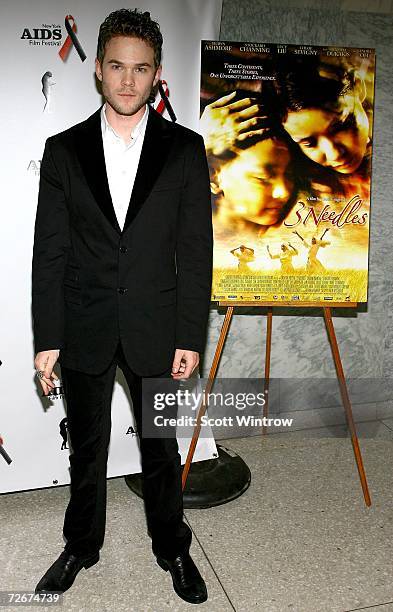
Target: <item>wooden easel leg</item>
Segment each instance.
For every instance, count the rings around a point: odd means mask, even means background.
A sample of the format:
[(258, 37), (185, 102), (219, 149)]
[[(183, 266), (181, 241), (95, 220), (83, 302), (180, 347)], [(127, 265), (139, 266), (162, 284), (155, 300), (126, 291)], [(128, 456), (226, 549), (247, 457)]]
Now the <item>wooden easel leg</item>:
[(330, 308), (323, 307), (325, 322), (331, 346), (342, 398), (346, 414), (347, 421), (350, 432), (353, 449), (366, 505), (370, 507), (371, 501), (366, 476), (364, 468), (355, 425), (349, 396), (344, 373), (335, 332)]
[[(213, 385), (223, 348), (229, 329), (234, 309), (234, 306), (228, 306), (217, 345), (214, 357), (208, 378), (205, 391), (205, 395), (209, 394)], [(193, 435), (182, 474), (182, 490), (184, 490), (197, 443), (201, 427), (201, 420), (206, 411), (207, 406), (203, 400), (199, 409)]]
[[(268, 414), (269, 387), (270, 377), (270, 365), (271, 351), (272, 329), (272, 324), (273, 308), (268, 306), (267, 313), (267, 328), (266, 341), (265, 364), (264, 394), (265, 403), (263, 409), (263, 417), (267, 418)], [(265, 435), (267, 430), (265, 424), (262, 427), (262, 435)]]

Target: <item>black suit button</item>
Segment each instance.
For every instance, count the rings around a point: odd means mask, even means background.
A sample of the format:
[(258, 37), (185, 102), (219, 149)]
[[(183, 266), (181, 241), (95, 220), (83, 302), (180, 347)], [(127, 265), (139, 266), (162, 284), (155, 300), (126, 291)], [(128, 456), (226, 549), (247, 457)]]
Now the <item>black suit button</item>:
[(121, 294), (125, 294), (127, 292), (127, 288), (123, 287), (119, 287), (118, 290), (119, 293)]
[(126, 253), (128, 249), (127, 248), (127, 247), (122, 245), (120, 248), (120, 252), (122, 253)]

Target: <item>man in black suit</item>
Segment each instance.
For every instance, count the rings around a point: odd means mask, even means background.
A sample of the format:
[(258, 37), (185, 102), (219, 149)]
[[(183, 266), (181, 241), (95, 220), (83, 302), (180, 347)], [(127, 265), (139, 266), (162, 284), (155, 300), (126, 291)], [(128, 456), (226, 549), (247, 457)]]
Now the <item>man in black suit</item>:
[[(187, 379), (198, 364), (204, 344), (210, 301), (212, 265), (212, 227), (208, 168), (202, 136), (166, 120), (147, 104), (160, 77), (162, 37), (158, 26), (145, 11), (123, 9), (110, 14), (99, 28), (96, 72), (106, 104), (85, 121), (47, 140), (42, 161), (32, 264), (32, 303), (37, 375), (46, 395), (54, 385), (53, 367), (58, 359), (67, 403), (68, 430), (70, 438), (71, 496), (64, 519), (65, 548), (37, 585), (36, 592), (68, 590), (82, 566), (86, 568), (98, 562), (105, 531), (107, 457), (111, 423), (110, 406), (117, 365), (122, 368), (130, 390), (137, 427), (141, 433), (141, 390), (143, 377)], [(183, 519), (180, 457), (176, 438), (147, 438), (140, 434), (144, 498), (148, 528), (158, 565), (171, 573), (175, 592), (188, 602), (201, 603), (207, 599), (206, 585), (189, 554), (192, 533)]]

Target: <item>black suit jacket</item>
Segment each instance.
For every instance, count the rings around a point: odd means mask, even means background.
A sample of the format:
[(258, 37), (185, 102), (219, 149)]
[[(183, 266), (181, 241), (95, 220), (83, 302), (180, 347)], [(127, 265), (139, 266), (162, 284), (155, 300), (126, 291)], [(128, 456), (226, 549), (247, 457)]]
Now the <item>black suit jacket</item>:
[(166, 120), (150, 107), (141, 156), (123, 231), (119, 227), (111, 199), (106, 172), (101, 131), (100, 109), (83, 122), (47, 139), (41, 166), (39, 195), (35, 226), (32, 268), (32, 308), (35, 352), (60, 348), (59, 362), (67, 367), (90, 373), (101, 373), (109, 364), (120, 338), (130, 367), (141, 376), (157, 375), (171, 366), (176, 347), (203, 352), (211, 294), (212, 256), (213, 239), (208, 166), (202, 137), (191, 130)]

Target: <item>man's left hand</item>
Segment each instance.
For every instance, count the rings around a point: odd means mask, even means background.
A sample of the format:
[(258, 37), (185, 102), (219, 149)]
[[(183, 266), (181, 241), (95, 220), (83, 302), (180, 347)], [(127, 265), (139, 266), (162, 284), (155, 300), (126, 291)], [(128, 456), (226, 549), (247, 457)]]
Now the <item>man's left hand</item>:
[(172, 366), (172, 370), (171, 374), (173, 379), (185, 379), (189, 378), (199, 363), (199, 353), (194, 351), (177, 348), (175, 354)]

